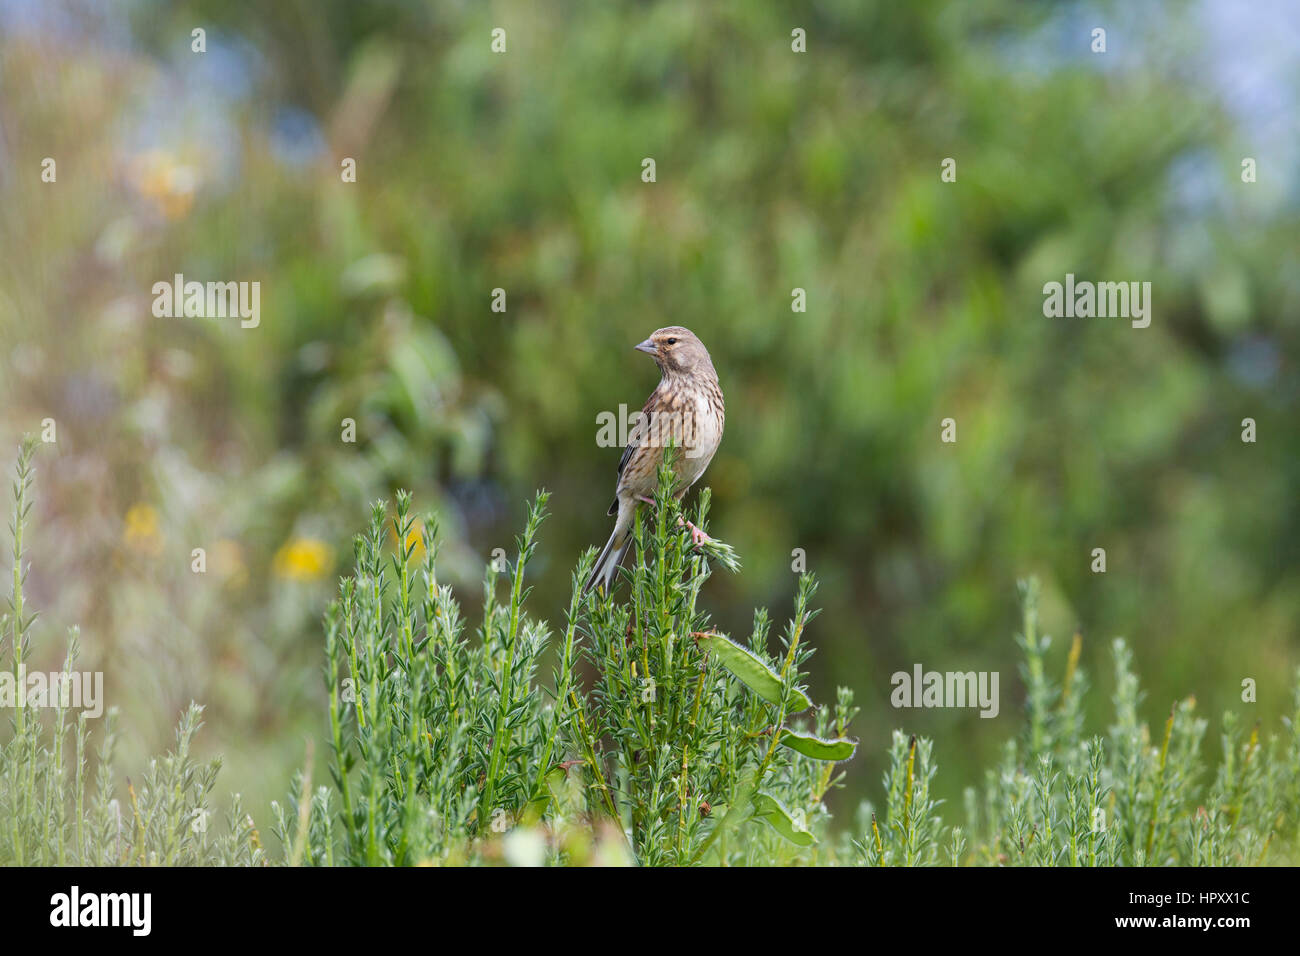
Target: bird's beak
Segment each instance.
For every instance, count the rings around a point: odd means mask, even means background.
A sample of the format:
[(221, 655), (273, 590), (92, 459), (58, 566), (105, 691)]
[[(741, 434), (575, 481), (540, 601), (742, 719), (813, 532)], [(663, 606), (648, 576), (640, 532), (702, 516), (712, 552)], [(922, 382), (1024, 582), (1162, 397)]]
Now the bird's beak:
[(651, 339), (647, 339), (636, 346), (635, 345), (635, 350), (641, 351), (653, 355), (657, 353), (657, 348)]

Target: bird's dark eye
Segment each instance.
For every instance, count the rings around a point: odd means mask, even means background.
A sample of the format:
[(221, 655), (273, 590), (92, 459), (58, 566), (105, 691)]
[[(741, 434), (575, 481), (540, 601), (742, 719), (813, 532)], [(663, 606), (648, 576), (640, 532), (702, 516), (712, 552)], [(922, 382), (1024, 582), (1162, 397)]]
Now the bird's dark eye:
[(675, 345), (677, 342), (677, 338), (669, 338), (666, 340), (666, 344), (671, 345)]

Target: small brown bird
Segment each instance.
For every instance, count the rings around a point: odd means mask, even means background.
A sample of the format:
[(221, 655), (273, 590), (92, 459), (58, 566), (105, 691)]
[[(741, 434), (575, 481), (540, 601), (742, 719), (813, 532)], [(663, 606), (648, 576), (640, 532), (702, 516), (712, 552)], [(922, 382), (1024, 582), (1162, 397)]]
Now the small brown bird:
[[(632, 542), (632, 525), (638, 502), (654, 504), (658, 469), (670, 441), (675, 445), (672, 464), (677, 480), (673, 493), (679, 500), (706, 469), (721, 442), (725, 418), (724, 399), (709, 353), (697, 337), (685, 327), (675, 326), (659, 329), (634, 348), (653, 356), (661, 372), (661, 381), (648, 399), (633, 428), (619, 464), (616, 497), (607, 514), (617, 516), (614, 530), (584, 586), (584, 594), (598, 583), (607, 591)], [(708, 539), (706, 534), (687, 521), (697, 546)]]

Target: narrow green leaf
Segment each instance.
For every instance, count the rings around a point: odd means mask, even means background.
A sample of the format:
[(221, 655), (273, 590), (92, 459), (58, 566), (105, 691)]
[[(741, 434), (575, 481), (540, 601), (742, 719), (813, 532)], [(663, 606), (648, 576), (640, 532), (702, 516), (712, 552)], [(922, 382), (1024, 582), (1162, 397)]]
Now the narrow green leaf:
[[(696, 636), (699, 645), (712, 654), (733, 674), (763, 699), (775, 704), (780, 704), (782, 692), (782, 679), (766, 664), (752, 652), (720, 635), (703, 633)], [(809, 708), (812, 704), (801, 691), (795, 689), (790, 700), (790, 712), (795, 713)]]
[(840, 738), (828, 740), (809, 734), (798, 733), (787, 728), (782, 731), (780, 743), (803, 755), (817, 760), (838, 762), (848, 760), (854, 755), (858, 741), (853, 738)]
[(767, 794), (760, 792), (753, 797), (754, 819), (761, 820), (770, 826), (785, 839), (801, 847), (807, 847), (816, 844), (817, 840), (802, 821), (796, 822), (789, 812), (778, 800)]

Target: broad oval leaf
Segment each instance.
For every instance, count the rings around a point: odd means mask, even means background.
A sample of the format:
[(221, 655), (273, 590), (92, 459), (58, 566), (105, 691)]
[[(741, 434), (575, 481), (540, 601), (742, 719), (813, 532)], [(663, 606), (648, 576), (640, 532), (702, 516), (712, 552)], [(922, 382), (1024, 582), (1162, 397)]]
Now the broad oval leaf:
[[(758, 657), (747, 649), (720, 635), (714, 634), (699, 634), (697, 638), (698, 643), (717, 658), (728, 670), (762, 698), (774, 704), (780, 704), (782, 692), (782, 679)], [(810, 708), (811, 702), (797, 687), (793, 692), (790, 702), (790, 712), (794, 713)]]
[(787, 728), (783, 730), (780, 741), (784, 745), (803, 755), (817, 760), (838, 762), (848, 760), (854, 755), (858, 741), (852, 738), (823, 739), (811, 734), (798, 733)]
[(797, 822), (790, 813), (779, 801), (767, 794), (759, 792), (753, 799), (753, 818), (761, 820), (769, 825), (782, 837), (800, 847), (808, 847), (816, 844), (817, 840), (802, 821)]

